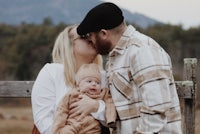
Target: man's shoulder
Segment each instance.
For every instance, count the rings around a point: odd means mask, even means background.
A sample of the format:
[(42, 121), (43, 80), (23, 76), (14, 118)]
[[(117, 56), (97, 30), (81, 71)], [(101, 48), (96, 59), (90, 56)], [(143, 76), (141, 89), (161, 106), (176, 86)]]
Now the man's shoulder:
[(131, 36), (130, 37), (130, 44), (135, 46), (136, 47), (142, 47), (148, 44), (150, 42), (148, 41), (153, 39), (148, 36), (144, 34), (137, 31)]

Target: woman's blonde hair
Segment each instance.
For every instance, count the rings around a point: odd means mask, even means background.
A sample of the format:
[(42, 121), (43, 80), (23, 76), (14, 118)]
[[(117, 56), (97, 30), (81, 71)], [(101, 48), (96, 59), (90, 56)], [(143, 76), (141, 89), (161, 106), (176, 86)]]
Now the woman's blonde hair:
[[(67, 26), (58, 36), (55, 42), (52, 54), (53, 63), (59, 63), (64, 65), (64, 72), (65, 80), (66, 84), (72, 87), (75, 87), (75, 80), (76, 66), (75, 57), (73, 51), (73, 44), (72, 37), (73, 35), (69, 32), (77, 25), (73, 25), (71, 26)], [(98, 64), (98, 65), (102, 66), (102, 56), (98, 55), (93, 62), (94, 63)]]

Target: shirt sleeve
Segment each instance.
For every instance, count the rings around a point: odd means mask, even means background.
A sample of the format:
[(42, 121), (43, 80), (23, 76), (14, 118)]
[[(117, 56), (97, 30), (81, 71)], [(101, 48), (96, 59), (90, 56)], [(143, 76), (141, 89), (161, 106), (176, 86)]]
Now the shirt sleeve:
[(48, 70), (48, 65), (45, 65), (41, 70), (38, 75), (33, 86), (31, 97), (33, 114), (34, 123), (37, 127), (41, 134), (49, 134), (51, 131), (53, 119), (54, 110), (55, 104), (55, 94), (56, 96), (55, 89), (55, 84), (51, 75)]
[(133, 58), (132, 56), (132, 66), (131, 64), (133, 79), (137, 86), (142, 98), (142, 105), (140, 109), (140, 113), (141, 119), (136, 129), (138, 133), (154, 133), (158, 132), (165, 126), (167, 122), (166, 111), (169, 110), (172, 101), (170, 97), (170, 84), (173, 79), (170, 59), (169, 57), (162, 48), (155, 46), (146, 46), (148, 47), (141, 48)]
[(104, 122), (105, 120), (105, 105), (104, 101), (100, 100), (98, 100), (99, 104), (99, 107), (97, 112), (94, 112), (90, 114), (96, 119)]

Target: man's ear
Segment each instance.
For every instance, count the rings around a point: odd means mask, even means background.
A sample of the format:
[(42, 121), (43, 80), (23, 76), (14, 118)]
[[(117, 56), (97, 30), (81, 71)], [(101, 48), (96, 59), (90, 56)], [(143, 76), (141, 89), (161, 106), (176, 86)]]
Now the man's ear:
[(103, 39), (107, 39), (109, 35), (109, 34), (108, 30), (102, 29), (99, 31), (99, 36)]

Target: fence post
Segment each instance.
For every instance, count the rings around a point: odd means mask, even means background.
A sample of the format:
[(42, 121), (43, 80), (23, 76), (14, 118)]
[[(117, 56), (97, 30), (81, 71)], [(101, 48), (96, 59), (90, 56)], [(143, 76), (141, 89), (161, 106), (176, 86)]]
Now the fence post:
[(192, 92), (192, 98), (185, 98), (185, 103), (184, 110), (185, 114), (184, 112), (185, 118), (184, 118), (185, 120), (186, 134), (194, 134), (195, 132), (195, 108), (196, 92), (197, 87), (196, 80), (196, 73), (197, 63), (197, 59), (195, 58), (185, 58), (184, 61), (184, 80), (192, 81), (193, 83), (193, 88), (190, 89), (194, 90)]

